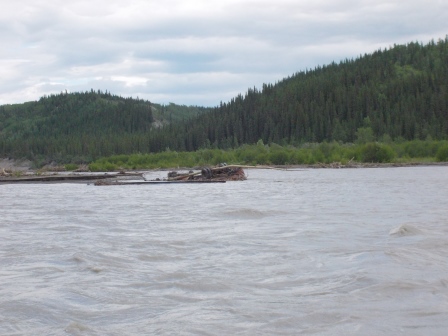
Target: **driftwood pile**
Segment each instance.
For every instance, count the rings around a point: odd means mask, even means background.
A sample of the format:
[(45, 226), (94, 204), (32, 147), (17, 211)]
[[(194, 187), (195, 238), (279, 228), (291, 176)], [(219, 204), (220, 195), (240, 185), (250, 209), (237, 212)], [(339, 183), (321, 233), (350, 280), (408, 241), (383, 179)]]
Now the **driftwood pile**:
[(10, 170), (5, 170), (3, 167), (0, 171), (0, 176), (7, 177), (7, 176), (11, 176), (12, 174)]
[(234, 181), (241, 181), (247, 179), (242, 166), (236, 165), (231, 165), (221, 164), (216, 167), (203, 167), (200, 172), (195, 172), (191, 171), (187, 173), (179, 173), (175, 171), (168, 172), (168, 181)]
[(220, 164), (218, 167), (204, 167), (199, 171), (194, 172), (190, 170), (188, 173), (180, 173), (176, 171), (169, 171), (167, 178), (161, 179), (158, 178), (154, 180), (134, 181), (112, 180), (109, 179), (105, 180), (99, 180), (94, 183), (95, 186), (127, 185), (157, 184), (182, 183), (223, 183), (227, 181), (242, 181), (247, 179), (243, 167), (246, 166)]

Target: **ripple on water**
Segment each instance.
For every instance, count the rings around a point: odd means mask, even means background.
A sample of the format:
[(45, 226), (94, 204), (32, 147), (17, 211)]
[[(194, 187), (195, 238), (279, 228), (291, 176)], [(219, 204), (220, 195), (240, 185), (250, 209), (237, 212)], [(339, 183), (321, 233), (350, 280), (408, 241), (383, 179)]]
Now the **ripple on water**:
[(243, 208), (241, 209), (231, 210), (223, 212), (222, 216), (229, 218), (242, 219), (260, 219), (270, 215), (270, 214), (260, 210), (247, 208)]

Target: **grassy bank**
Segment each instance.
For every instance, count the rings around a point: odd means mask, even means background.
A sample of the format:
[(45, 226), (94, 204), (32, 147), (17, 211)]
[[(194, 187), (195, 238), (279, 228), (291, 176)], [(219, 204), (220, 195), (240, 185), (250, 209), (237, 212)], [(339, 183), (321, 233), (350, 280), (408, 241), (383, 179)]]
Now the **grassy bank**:
[(223, 162), (230, 164), (257, 165), (307, 165), (339, 163), (343, 165), (356, 162), (361, 163), (421, 163), (444, 162), (448, 161), (448, 141), (416, 140), (390, 143), (373, 142), (364, 144), (342, 144), (338, 142), (314, 144), (307, 143), (298, 147), (292, 146), (282, 146), (275, 144), (265, 145), (260, 141), (254, 145), (244, 145), (238, 148), (229, 150), (213, 149), (203, 149), (193, 152), (178, 152), (169, 150), (159, 153), (123, 155), (116, 155), (99, 159), (89, 164), (89, 170), (94, 171), (114, 171), (122, 169), (157, 169), (181, 167), (196, 167), (210, 165), (216, 165)]

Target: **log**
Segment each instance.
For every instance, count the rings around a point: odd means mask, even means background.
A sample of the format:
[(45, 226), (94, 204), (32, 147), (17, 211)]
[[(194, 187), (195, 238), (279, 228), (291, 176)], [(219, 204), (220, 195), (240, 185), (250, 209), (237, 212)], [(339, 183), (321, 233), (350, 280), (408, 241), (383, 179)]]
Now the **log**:
[(45, 176), (27, 176), (15, 178), (0, 178), (0, 183), (20, 183), (33, 182), (31, 183), (40, 182), (44, 182), (67, 181), (85, 181), (105, 179), (113, 178), (117, 178), (125, 176), (143, 176), (139, 173), (123, 174), (117, 173), (115, 174), (89, 175), (65, 175), (61, 174)]

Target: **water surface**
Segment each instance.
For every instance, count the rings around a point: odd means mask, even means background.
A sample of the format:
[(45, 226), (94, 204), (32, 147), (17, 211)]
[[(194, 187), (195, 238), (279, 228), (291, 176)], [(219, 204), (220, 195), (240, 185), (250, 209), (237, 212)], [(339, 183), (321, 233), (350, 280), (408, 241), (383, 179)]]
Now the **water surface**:
[[(30, 184), (0, 185), (0, 335), (231, 335), (445, 335), (448, 322), (448, 167), (413, 167), (378, 169), (325, 169), (296, 171), (248, 170), (248, 181), (221, 184), (108, 186), (100, 187), (84, 184)], [(147, 178), (162, 177), (166, 173), (150, 173)]]

